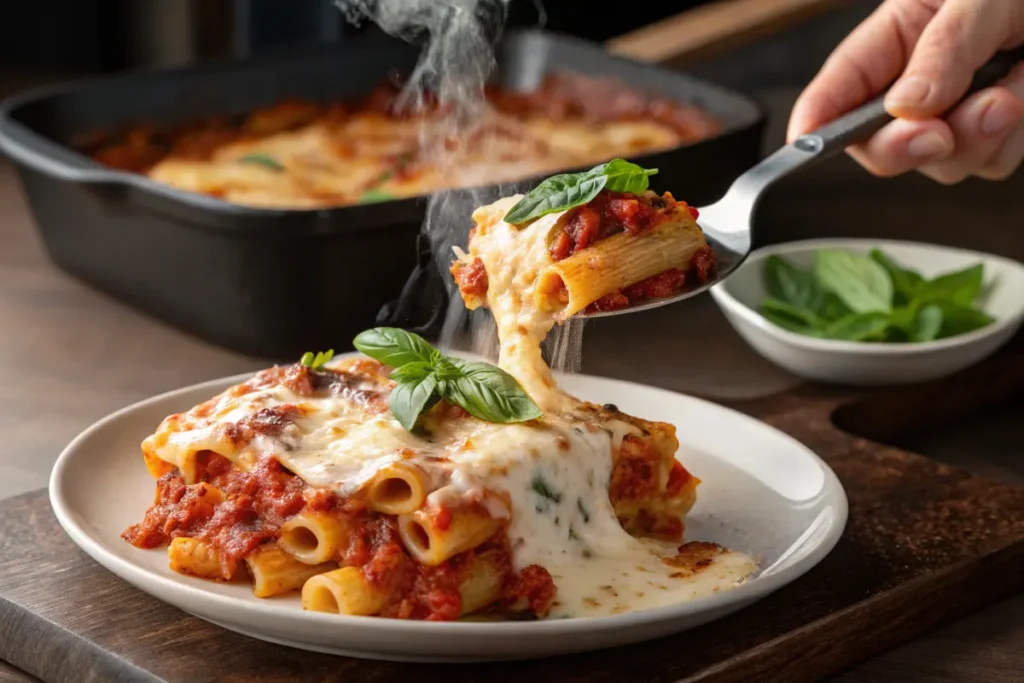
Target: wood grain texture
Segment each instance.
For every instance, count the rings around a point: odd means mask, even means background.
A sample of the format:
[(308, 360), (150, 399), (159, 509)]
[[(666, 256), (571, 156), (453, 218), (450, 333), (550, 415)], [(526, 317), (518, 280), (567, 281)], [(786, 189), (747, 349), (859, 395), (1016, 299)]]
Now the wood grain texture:
[(623, 57), (646, 62), (670, 62), (677, 64), (687, 60), (705, 58), (728, 49), (733, 49), (850, 3), (844, 0), (718, 0), (678, 14), (606, 41), (605, 45), (608, 51)]
[[(78, 551), (60, 530), (42, 493), (31, 493), (0, 505), (0, 657), (50, 683), (84, 683), (88, 681), (287, 681), (297, 676), (310, 681), (373, 680), (382, 683), (418, 683), (436, 680), (509, 682), (513, 681), (613, 683), (626, 680), (691, 683), (810, 682), (832, 674), (948, 620), (1024, 588), (1024, 487), (1001, 484), (835, 428), (832, 413), (878, 400), (874, 394), (801, 387), (776, 397), (743, 402), (736, 405), (801, 440), (830, 463), (847, 490), (851, 514), (844, 536), (830, 555), (807, 575), (743, 612), (690, 632), (639, 645), (539, 661), (472, 665), (417, 665), (367, 661), (313, 654), (258, 642), (202, 622), (129, 587)], [(906, 408), (899, 414), (917, 429), (930, 419), (947, 419), (962, 412), (1024, 391), (1024, 345), (1020, 338), (1001, 355), (953, 379), (897, 392)], [(870, 428), (870, 412), (863, 412), (850, 428)], [(952, 382), (959, 388), (955, 394), (943, 390)]]
[(0, 683), (40, 683), (38, 679), (17, 669), (6, 662), (0, 661)]

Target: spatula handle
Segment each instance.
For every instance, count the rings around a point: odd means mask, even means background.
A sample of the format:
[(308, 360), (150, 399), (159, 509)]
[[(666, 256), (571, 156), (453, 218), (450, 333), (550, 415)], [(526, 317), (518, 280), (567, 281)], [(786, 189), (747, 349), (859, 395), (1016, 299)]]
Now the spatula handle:
[[(796, 171), (834, 156), (853, 144), (863, 141), (893, 119), (885, 109), (883, 95), (812, 132), (802, 135), (793, 142), (782, 147), (738, 178), (716, 206), (727, 207), (728, 216), (719, 222), (719, 231), (735, 241), (737, 252), (742, 253), (749, 248), (751, 219), (766, 189), (781, 179)], [(1024, 61), (1024, 45), (1016, 49), (998, 53), (977, 72), (964, 98), (1001, 80), (1019, 63)]]
[[(863, 141), (893, 119), (885, 109), (883, 95), (816, 130), (801, 136), (793, 142), (782, 147), (737, 179), (721, 202), (730, 206), (735, 225), (727, 230), (748, 230), (747, 225), (765, 190), (779, 180), (798, 170), (835, 156), (851, 145)], [(998, 53), (977, 72), (964, 98), (999, 81), (1024, 59), (1024, 45), (1016, 49)]]
[[(801, 136), (791, 144), (802, 151), (815, 154), (818, 160), (828, 158), (850, 146), (866, 139), (893, 119), (884, 106), (884, 94), (814, 131)], [(1024, 46), (1014, 50), (997, 53), (993, 58), (977, 71), (971, 85), (961, 100), (980, 90), (991, 86), (1008, 75), (1015, 65), (1024, 60)]]

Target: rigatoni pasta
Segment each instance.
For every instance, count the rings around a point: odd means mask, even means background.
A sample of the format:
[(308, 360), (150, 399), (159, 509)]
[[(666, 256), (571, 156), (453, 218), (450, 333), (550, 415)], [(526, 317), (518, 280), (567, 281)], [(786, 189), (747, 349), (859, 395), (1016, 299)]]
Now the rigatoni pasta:
[(469, 508), (460, 508), (455, 510), (445, 510), (444, 517), (437, 511), (419, 510), (409, 515), (400, 515), (398, 523), (402, 540), (409, 554), (424, 565), (437, 566), (458, 554), (479, 546), (496, 533), (501, 523), (485, 511)]
[(390, 595), (390, 590), (370, 583), (361, 569), (354, 567), (345, 567), (317, 575), (305, 582), (302, 589), (302, 602), (304, 609), (357, 616), (371, 616), (379, 613), (386, 604)]
[[(580, 312), (597, 312), (619, 309), (644, 300), (672, 296), (686, 288), (699, 286), (709, 281), (715, 267), (715, 256), (697, 222), (698, 210), (666, 193), (660, 196), (651, 191), (635, 194), (603, 190), (586, 204), (543, 216), (527, 225), (509, 226), (512, 230), (533, 232), (528, 270), (518, 272), (522, 294), (531, 297), (538, 312), (559, 323)], [(523, 196), (514, 196), (477, 210), (468, 253), (459, 250), (451, 271), (469, 309), (484, 306), (490, 282), (485, 267), (474, 249), (474, 243), (488, 239), (504, 223), (504, 218)], [(543, 241), (547, 248), (542, 252), (535, 248)]]
[(288, 520), (281, 528), (278, 542), (281, 548), (300, 562), (311, 565), (324, 563), (336, 559), (350, 535), (347, 521), (340, 517), (323, 512), (303, 512)]
[(392, 514), (410, 514), (419, 509), (425, 500), (429, 483), (426, 476), (420, 468), (404, 462), (397, 462), (384, 467), (375, 475), (368, 493), (370, 508), (377, 512)]
[(300, 561), (274, 543), (267, 543), (246, 557), (245, 561), (253, 581), (253, 593), (260, 598), (267, 598), (279, 595), (285, 595), (301, 589), (310, 578), (336, 568), (336, 563), (309, 564)]
[(504, 559), (500, 552), (492, 550), (480, 553), (476, 553), (469, 559), (459, 586), (459, 592), (462, 604), (461, 609), (462, 615), (475, 613), (495, 603), (501, 596), (504, 578), (503, 565)]
[(230, 579), (232, 575), (225, 576), (221, 560), (221, 555), (218, 550), (200, 539), (182, 536), (173, 539), (168, 546), (169, 567), (174, 571), (202, 578), (218, 580), (223, 579)]
[(548, 266), (541, 272), (537, 290), (538, 304), (545, 310), (552, 311), (559, 320), (566, 319), (605, 297), (673, 269), (688, 269), (691, 258), (699, 251), (708, 247), (702, 232), (689, 212), (677, 211), (671, 217), (636, 235), (626, 232), (617, 233)]

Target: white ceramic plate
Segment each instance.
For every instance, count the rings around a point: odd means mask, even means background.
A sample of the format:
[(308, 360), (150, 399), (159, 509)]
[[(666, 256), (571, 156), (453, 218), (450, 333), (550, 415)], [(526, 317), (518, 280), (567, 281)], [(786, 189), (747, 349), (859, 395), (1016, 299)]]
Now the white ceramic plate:
[(717, 405), (651, 387), (589, 376), (566, 376), (560, 379), (566, 390), (597, 403), (613, 402), (628, 413), (677, 425), (684, 464), (702, 480), (698, 502), (687, 520), (687, 539), (716, 542), (755, 555), (761, 563), (758, 575), (735, 589), (687, 603), (608, 617), (508, 623), (434, 623), (333, 615), (303, 611), (296, 596), (258, 600), (247, 586), (212, 583), (170, 572), (165, 551), (140, 551), (119, 538), (122, 530), (141, 519), (152, 499), (154, 484), (144, 467), (139, 444), (167, 414), (185, 410), (245, 377), (218, 380), (157, 396), (114, 413), (83, 432), (63, 451), (51, 475), (50, 498), (57, 517), (74, 542), (103, 566), (147, 593), (213, 623), (256, 638), (309, 650), (368, 658), (413, 661), (464, 661), (533, 658), (627, 644), (683, 631), (741, 609), (804, 574), (831, 550), (843, 531), (847, 515), (846, 495), (832, 471), (813, 453), (793, 439), (760, 422)]
[[(828, 238), (784, 243), (755, 250), (733, 274), (709, 291), (737, 332), (762, 356), (800, 377), (817, 381), (855, 385), (896, 385), (933, 380), (961, 370), (992, 354), (1015, 334), (1024, 319), (1024, 264), (999, 256), (933, 244), (877, 239)], [(811, 266), (814, 252), (827, 247), (865, 253), (876, 247), (887, 253), (903, 266), (917, 270), (928, 278), (982, 263), (985, 271), (984, 293), (979, 305), (996, 320), (985, 327), (963, 335), (922, 343), (871, 343), (818, 339), (794, 333), (777, 326), (760, 315), (758, 308), (767, 294), (764, 279), (764, 264), (769, 256), (778, 255), (804, 268)]]

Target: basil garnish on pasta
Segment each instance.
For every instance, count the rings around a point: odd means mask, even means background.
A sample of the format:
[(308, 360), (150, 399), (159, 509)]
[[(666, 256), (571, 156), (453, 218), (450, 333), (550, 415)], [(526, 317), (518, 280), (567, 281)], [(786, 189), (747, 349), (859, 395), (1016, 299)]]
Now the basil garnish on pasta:
[(550, 177), (541, 183), (510, 209), (504, 220), (511, 225), (523, 224), (547, 214), (580, 206), (590, 202), (604, 189), (635, 194), (641, 194), (647, 190), (650, 176), (657, 174), (658, 169), (646, 169), (620, 158), (618, 158), (584, 172), (561, 174)]
[(238, 158), (238, 163), (243, 163), (260, 165), (275, 171), (283, 171), (284, 167), (281, 163), (269, 155), (261, 153), (251, 153)]
[(333, 358), (333, 350), (329, 350), (325, 352), (318, 352), (315, 354), (312, 352), (307, 352), (300, 358), (300, 364), (312, 370), (319, 370), (329, 361)]
[(353, 344), (360, 352), (394, 369), (390, 377), (396, 384), (390, 399), (390, 407), (394, 416), (406, 430), (413, 430), (420, 415), (442, 399), (462, 408), (475, 417), (489, 422), (502, 423), (524, 422), (542, 416), (541, 410), (511, 375), (488, 363), (472, 362), (443, 355), (420, 336), (400, 329), (380, 327), (365, 331), (356, 337)]

